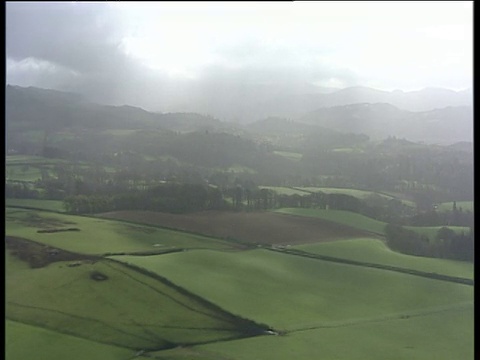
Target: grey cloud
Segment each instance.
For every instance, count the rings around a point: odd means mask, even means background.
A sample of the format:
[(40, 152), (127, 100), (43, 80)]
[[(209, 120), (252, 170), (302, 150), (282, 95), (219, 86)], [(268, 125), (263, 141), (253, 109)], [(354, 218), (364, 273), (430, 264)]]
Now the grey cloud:
[(121, 33), (121, 23), (115, 17), (115, 13), (106, 8), (106, 4), (70, 3), (7, 3), (6, 16), (6, 50), (7, 56), (18, 61), (30, 57), (52, 62), (79, 72), (85, 72), (106, 71), (113, 66), (120, 68), (125, 65), (126, 58), (121, 56), (122, 54), (118, 46)]
[(81, 93), (93, 101), (116, 105), (129, 104), (156, 111), (199, 111), (215, 113), (220, 107), (219, 116), (226, 116), (236, 111), (240, 114), (247, 103), (265, 101), (274, 96), (296, 93), (311, 93), (317, 91), (311, 82), (320, 82), (335, 78), (346, 86), (357, 85), (358, 76), (347, 69), (342, 69), (316, 61), (314, 55), (324, 55), (321, 47), (301, 49), (294, 47), (265, 44), (255, 39), (248, 39), (239, 44), (218, 46), (215, 53), (223, 62), (200, 69), (197, 80), (185, 80), (170, 77), (160, 71), (152, 71), (125, 54), (120, 46), (124, 25), (113, 8), (101, 3), (7, 3), (6, 47), (7, 59), (12, 64), (6, 78), (14, 84), (53, 88)]

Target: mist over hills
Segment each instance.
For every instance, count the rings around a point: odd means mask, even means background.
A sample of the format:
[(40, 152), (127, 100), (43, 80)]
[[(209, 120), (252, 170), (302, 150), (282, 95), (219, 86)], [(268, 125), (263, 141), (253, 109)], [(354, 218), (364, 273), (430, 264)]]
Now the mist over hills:
[(450, 144), (462, 141), (473, 141), (473, 112), (471, 107), (465, 106), (450, 106), (440, 109), (417, 112), (402, 110), (390, 104), (384, 103), (362, 103), (341, 106), (337, 106), (319, 109), (301, 117), (298, 121), (310, 124), (315, 124), (342, 132), (363, 133), (375, 139), (382, 139), (392, 136), (403, 138), (413, 141), (429, 143)]
[[(24, 128), (57, 129), (61, 127), (80, 127), (131, 129), (160, 129), (184, 132), (204, 130), (229, 132), (239, 134), (246, 132), (253, 133), (304, 133), (321, 132), (325, 134), (339, 132), (345, 133), (364, 134), (374, 139), (382, 139), (393, 136), (419, 142), (445, 144), (473, 141), (473, 113), (471, 105), (471, 98), (468, 91), (458, 92), (442, 89), (427, 89), (417, 92), (388, 92), (359, 87), (324, 93), (286, 98), (278, 97), (276, 101), (259, 103), (245, 103), (240, 114), (245, 114), (258, 108), (257, 121), (250, 121), (248, 126), (241, 125), (240, 116), (235, 123), (219, 118), (202, 111), (159, 113), (150, 112), (138, 107), (127, 105), (119, 106), (103, 105), (88, 101), (85, 97), (77, 94), (31, 87), (27, 88), (6, 85), (6, 122), (7, 130)], [(438, 108), (419, 111), (406, 110), (398, 105), (402, 103), (407, 107), (427, 108), (439, 103)], [(219, 94), (215, 102), (221, 106), (223, 94)], [(274, 107), (277, 100), (279, 105)], [(234, 112), (234, 108), (227, 110)]]
[(234, 85), (230, 87), (224, 84), (219, 88), (199, 89), (184, 93), (189, 103), (179, 102), (169, 106), (169, 111), (187, 111), (208, 113), (223, 120), (247, 123), (262, 119), (270, 116), (296, 118), (319, 108), (361, 103), (388, 103), (403, 110), (414, 111), (426, 111), (449, 106), (472, 106), (473, 98), (471, 90), (457, 91), (438, 88), (426, 88), (422, 90), (406, 92), (400, 90), (390, 91), (385, 91), (364, 87), (351, 87), (339, 90), (327, 89), (310, 85), (300, 84), (290, 87), (280, 88), (266, 85), (250, 84), (244, 84), (240, 87)]

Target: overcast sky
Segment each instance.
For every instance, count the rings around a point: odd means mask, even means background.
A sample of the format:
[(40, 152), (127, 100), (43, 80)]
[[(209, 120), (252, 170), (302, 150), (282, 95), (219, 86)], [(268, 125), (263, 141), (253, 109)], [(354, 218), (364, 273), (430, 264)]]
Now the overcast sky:
[(314, 85), (328, 87), (367, 86), (383, 90), (417, 90), (427, 87), (441, 87), (457, 90), (472, 88), (473, 58), (473, 1), (327, 2), (149, 2), (112, 2), (98, 3), (69, 2), (49, 3), (6, 3), (6, 67), (7, 83), (25, 86), (34, 86), (79, 92), (93, 96), (102, 101), (119, 104), (126, 103), (157, 111), (171, 102), (188, 101), (188, 97), (206, 91), (214, 97), (216, 91), (254, 91), (263, 87), (309, 92)]

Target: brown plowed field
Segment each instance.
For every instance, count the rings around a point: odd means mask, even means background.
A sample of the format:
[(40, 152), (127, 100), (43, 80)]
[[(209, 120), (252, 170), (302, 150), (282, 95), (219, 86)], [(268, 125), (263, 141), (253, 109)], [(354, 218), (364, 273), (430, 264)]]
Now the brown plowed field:
[(209, 211), (190, 214), (174, 214), (146, 211), (120, 211), (101, 214), (101, 217), (113, 219), (130, 221), (180, 230), (227, 239), (234, 239), (246, 242), (260, 244), (270, 244), (293, 245), (336, 240), (354, 237), (372, 236), (370, 233), (319, 219), (266, 212), (223, 212)]

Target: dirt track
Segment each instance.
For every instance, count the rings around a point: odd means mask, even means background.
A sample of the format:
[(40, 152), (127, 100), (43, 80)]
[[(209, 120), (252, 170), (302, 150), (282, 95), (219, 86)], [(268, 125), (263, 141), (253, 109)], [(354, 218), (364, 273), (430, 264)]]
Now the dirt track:
[(319, 219), (266, 212), (216, 212), (210, 211), (191, 214), (173, 214), (145, 211), (120, 211), (101, 214), (99, 216), (112, 219), (124, 220), (182, 230), (223, 238), (229, 238), (252, 243), (292, 245), (337, 240), (352, 237), (371, 236), (371, 234), (352, 228)]

